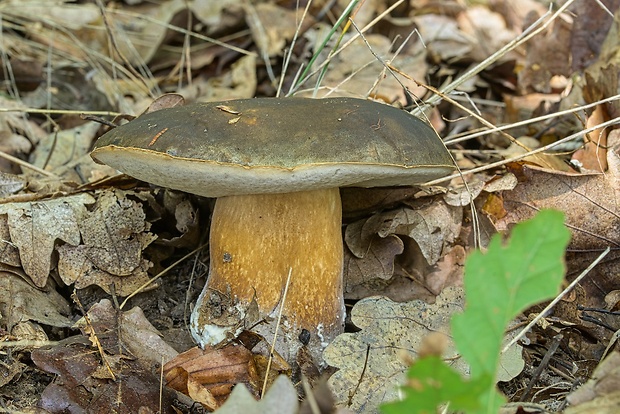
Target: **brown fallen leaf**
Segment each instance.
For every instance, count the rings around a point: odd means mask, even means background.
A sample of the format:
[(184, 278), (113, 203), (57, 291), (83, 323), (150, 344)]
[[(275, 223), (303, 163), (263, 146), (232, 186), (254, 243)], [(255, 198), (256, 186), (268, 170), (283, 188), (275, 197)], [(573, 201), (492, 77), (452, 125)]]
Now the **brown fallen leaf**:
[(297, 393), (291, 381), (287, 376), (281, 375), (275, 381), (271, 387), (267, 392), (263, 399), (257, 401), (252, 394), (244, 385), (240, 385), (235, 388), (226, 403), (216, 412), (220, 414), (260, 413), (297, 414), (299, 406)]
[(0, 172), (0, 198), (3, 198), (9, 195), (16, 193), (24, 188), (26, 184), (26, 180), (22, 177), (14, 174), (10, 174), (5, 172)]
[[(397, 79), (389, 74), (381, 62), (376, 59), (363, 39), (359, 38), (354, 41), (331, 60), (329, 68), (322, 80), (321, 85), (326, 87), (327, 91), (337, 90), (340, 96), (357, 96), (361, 93), (366, 93), (390, 103), (395, 102), (406, 103), (406, 97), (404, 87), (415, 96), (423, 96), (426, 91), (411, 79), (423, 79), (428, 67), (426, 60), (426, 50), (421, 43), (410, 40), (409, 46), (396, 55), (392, 52), (393, 42), (383, 34), (365, 34), (365, 39), (376, 54), (390, 60), (391, 65), (409, 76), (409, 80), (401, 76)], [(308, 31), (304, 35), (310, 42), (313, 47), (318, 47), (324, 41), (326, 33), (331, 29), (331, 25), (320, 23), (315, 26), (315, 31)], [(353, 31), (344, 35), (343, 42), (348, 40), (356, 33)], [(318, 96), (324, 96), (326, 92), (320, 91)], [(317, 77), (313, 77), (308, 83), (312, 83)], [(318, 63), (323, 61), (319, 58)], [(317, 31), (318, 26), (321, 30)]]
[(572, 231), (572, 239), (568, 249), (585, 251), (595, 249), (603, 249), (609, 246), (620, 247), (620, 219), (618, 207), (620, 203), (620, 159), (615, 151), (609, 151), (607, 155), (608, 170), (605, 174), (599, 173), (580, 174), (551, 171), (539, 167), (515, 164), (511, 168), (520, 181), (514, 190), (502, 193), (506, 216), (495, 223), (499, 230), (505, 230), (511, 225), (527, 219), (543, 208), (551, 208), (563, 211), (566, 215), (566, 223)]
[(220, 349), (208, 348), (204, 350), (195, 347), (179, 355), (164, 365), (164, 375), (168, 386), (195, 399), (209, 409), (213, 409), (221, 405), (226, 399), (236, 384), (245, 384), (251, 389), (254, 396), (258, 397), (261, 383), (256, 368), (252, 353), (242, 345), (232, 343)]
[[(106, 333), (105, 337), (100, 337), (103, 345), (107, 347), (116, 345), (120, 341), (122, 345), (131, 355), (139, 360), (143, 366), (154, 372), (160, 370), (161, 366), (176, 357), (178, 353), (162, 339), (158, 330), (148, 321), (140, 308), (135, 307), (128, 311), (118, 312), (110, 300), (103, 299), (88, 310), (88, 316), (96, 335)], [(75, 327), (86, 329), (86, 320), (82, 319), (76, 323)], [(115, 333), (121, 335), (119, 339)]]
[[(160, 405), (164, 413), (172, 414), (172, 392), (164, 388), (161, 394), (159, 378), (139, 365), (139, 361), (113, 355), (106, 358), (113, 371), (117, 373), (115, 381), (100, 374), (106, 372), (107, 368), (101, 365), (100, 356), (92, 347), (87, 338), (82, 336), (73, 336), (48, 349), (39, 349), (32, 352), (32, 360), (41, 370), (58, 375), (55, 381), (46, 387), (41, 396), (39, 406), (51, 412), (109, 412), (113, 411), (137, 413), (142, 412), (158, 412)], [(110, 353), (119, 348), (109, 348)]]
[[(552, 171), (539, 167), (513, 164), (510, 168), (520, 181), (513, 191), (506, 191), (501, 194), (506, 215), (495, 222), (497, 230), (504, 231), (514, 224), (532, 217), (539, 210), (545, 208), (553, 208), (564, 212), (566, 224), (572, 232), (572, 238), (567, 249), (567, 279), (572, 280), (582, 271), (608, 246), (613, 249), (606, 257), (581, 283), (586, 291), (585, 299), (579, 304), (591, 307), (604, 307), (604, 296), (617, 286), (617, 275), (620, 270), (620, 214), (618, 207), (620, 203), (620, 159), (614, 150), (608, 150), (607, 155), (608, 171), (604, 173), (593, 173), (583, 174)], [(598, 330), (600, 340), (606, 341), (606, 334), (602, 328)]]
[[(547, 31), (538, 35), (536, 42), (528, 42), (526, 45), (526, 57), (524, 62), (522, 62), (523, 68), (518, 71), (519, 85), (520, 89), (525, 92), (534, 92), (551, 93), (551, 78), (557, 75), (561, 75), (566, 77), (570, 76), (570, 41), (572, 24), (572, 20), (561, 17), (554, 20), (553, 23)], [(531, 16), (527, 25), (532, 24), (538, 17), (537, 13)]]
[[(442, 288), (455, 282), (444, 283), (455, 278), (444, 272), (436, 265), (450, 249), (461, 228), (462, 207), (455, 201), (452, 206), (445, 201), (434, 198), (422, 198), (417, 200), (401, 201), (407, 206), (381, 212), (349, 224), (345, 231), (346, 254), (344, 271), (346, 284), (345, 291), (347, 298), (357, 299), (378, 294), (386, 295), (394, 300), (430, 299)], [(428, 276), (439, 271), (447, 277), (438, 279)], [(426, 285), (430, 281), (433, 287)]]
[[(246, 21), (250, 30), (255, 43), (261, 51), (261, 55), (270, 57), (281, 56), (290, 40), (293, 38), (297, 29), (297, 23), (301, 18), (303, 12), (303, 8), (295, 9), (288, 9), (272, 3), (259, 3), (254, 5), (250, 2), (245, 5), (246, 13)], [(304, 22), (304, 26), (307, 27), (312, 24), (311, 19)], [(272, 24), (272, 22), (278, 22), (278, 25)]]

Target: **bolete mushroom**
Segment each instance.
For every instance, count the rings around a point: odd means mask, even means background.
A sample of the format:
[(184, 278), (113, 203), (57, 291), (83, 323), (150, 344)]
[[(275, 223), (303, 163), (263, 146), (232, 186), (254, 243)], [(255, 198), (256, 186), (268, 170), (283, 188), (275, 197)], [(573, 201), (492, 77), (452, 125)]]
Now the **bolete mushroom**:
[[(449, 174), (453, 169), (452, 159), (436, 133), (423, 121), (391, 106), (353, 98), (308, 99), (300, 98), (261, 98), (215, 103), (201, 103), (151, 112), (110, 131), (99, 139), (92, 153), (93, 158), (143, 181), (207, 197), (217, 197), (212, 217), (210, 237), (210, 267), (208, 280), (192, 313), (191, 330), (195, 339), (203, 346), (231, 339), (243, 329), (250, 328), (272, 341), (278, 314), (282, 306), (282, 320), (276, 348), (284, 358), (292, 359), (302, 343), (307, 344), (312, 355), (319, 358), (324, 346), (343, 330), (345, 312), (343, 301), (343, 252), (339, 187), (350, 186), (364, 187), (413, 185)], [(290, 281), (284, 298), (289, 273)]]

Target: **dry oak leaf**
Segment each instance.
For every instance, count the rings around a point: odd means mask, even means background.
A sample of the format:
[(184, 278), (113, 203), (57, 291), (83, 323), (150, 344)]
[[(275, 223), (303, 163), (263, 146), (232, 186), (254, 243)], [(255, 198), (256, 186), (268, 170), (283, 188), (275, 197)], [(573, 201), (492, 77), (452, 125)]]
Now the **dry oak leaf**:
[[(335, 396), (336, 406), (349, 408), (357, 413), (377, 413), (380, 404), (397, 399), (399, 395), (399, 385), (404, 382), (406, 372), (411, 361), (417, 357), (425, 338), (430, 334), (441, 334), (447, 339), (444, 355), (448, 364), (454, 369), (464, 375), (469, 374), (469, 366), (456, 352), (449, 333), (452, 315), (463, 310), (464, 304), (463, 289), (459, 287), (447, 287), (436, 299), (435, 303), (431, 304), (418, 300), (401, 303), (394, 302), (384, 297), (377, 296), (363, 299), (354, 306), (351, 313), (351, 320), (362, 331), (341, 334), (324, 350), (323, 357), (326, 363), (339, 369), (327, 382)], [(518, 346), (512, 346), (502, 355), (497, 375), (498, 381), (509, 381), (523, 370), (522, 348)], [(514, 331), (503, 340), (506, 344), (517, 331)]]
[(256, 413), (267, 413), (292, 414), (298, 413), (299, 406), (297, 393), (290, 379), (286, 375), (281, 375), (275, 381), (261, 400), (257, 401), (247, 389), (242, 385), (236, 386), (225, 404), (215, 412), (219, 414)]
[[(602, 307), (605, 294), (617, 288), (620, 268), (620, 212), (618, 207), (620, 203), (620, 160), (614, 150), (610, 149), (607, 153), (608, 170), (604, 173), (572, 174), (548, 170), (533, 166), (516, 166), (513, 171), (520, 181), (513, 191), (503, 192), (503, 206), (506, 214), (495, 222), (496, 228), (501, 231), (507, 229), (513, 224), (529, 218), (542, 208), (553, 208), (564, 212), (566, 224), (572, 232), (572, 237), (567, 250), (567, 280), (572, 280), (583, 270), (608, 246), (612, 249), (603, 262), (599, 263), (580, 284), (585, 290), (584, 298), (573, 304), (589, 307)], [(597, 328), (598, 335), (602, 338), (607, 336), (603, 328)]]
[(163, 369), (167, 386), (188, 395), (210, 409), (220, 406), (230, 394), (233, 387), (246, 385), (257, 398), (259, 394), (261, 381), (258, 374), (255, 357), (245, 346), (240, 344), (231, 343), (223, 347), (216, 349), (212, 347), (208, 347), (204, 350), (198, 347), (194, 347), (184, 352), (166, 364)]
[[(451, 206), (436, 197), (404, 202), (409, 206), (378, 213), (348, 225), (345, 231), (346, 250), (344, 271), (346, 284), (345, 291), (347, 298), (358, 298), (378, 294), (382, 294), (399, 301), (424, 298), (428, 296), (426, 288), (418, 285), (449, 249), (461, 230), (462, 208), (457, 206)], [(416, 283), (412, 286), (410, 279), (417, 279)], [(405, 280), (393, 276), (405, 276)]]
[(91, 326), (86, 325), (84, 317), (75, 323), (75, 327), (82, 329), (86, 334), (92, 328), (98, 336), (103, 346), (107, 348), (118, 348), (119, 343), (134, 357), (140, 361), (141, 365), (153, 372), (157, 372), (161, 367), (162, 362), (166, 363), (179, 354), (161, 338), (161, 334), (146, 318), (140, 307), (135, 307), (128, 311), (120, 312), (115, 309), (111, 301), (107, 299), (103, 299), (88, 310)]
[[(352, 310), (352, 321), (362, 331), (341, 334), (327, 347), (323, 354), (326, 363), (340, 369), (327, 381), (333, 392), (338, 406), (344, 406), (360, 413), (373, 413), (378, 411), (378, 407), (381, 403), (394, 400), (398, 397), (398, 385), (403, 382), (408, 365), (405, 359), (414, 358), (423, 338), (431, 332), (439, 332), (448, 335), (450, 318), (455, 313), (463, 310), (464, 301), (461, 288), (450, 287), (444, 290), (433, 305), (417, 300), (404, 303), (397, 303), (383, 297), (371, 297), (359, 301)], [(468, 368), (462, 358), (454, 358), (451, 365), (463, 373)], [(454, 357), (456, 353), (450, 344), (446, 356)]]
[(72, 245), (78, 245), (81, 239), (79, 225), (87, 213), (86, 205), (94, 203), (94, 197), (85, 193), (56, 199), (32, 202), (0, 204), (0, 215), (6, 214), (8, 218), (8, 224), (10, 239), (19, 251), (19, 255), (23, 269), (32, 279), (36, 286), (41, 287), (45, 286), (50, 271), (52, 254), (57, 240), (61, 240)]
[(95, 283), (109, 293), (111, 284), (114, 284), (116, 293), (121, 296), (127, 296), (149, 279), (147, 271), (151, 264), (142, 257), (142, 251), (158, 237), (148, 232), (150, 226), (140, 203), (126, 198), (130, 193), (119, 191), (105, 191), (100, 194), (92, 212), (88, 212), (80, 223), (83, 245), (65, 245), (58, 247), (59, 257), (58, 271), (63, 281), (68, 284), (75, 283), (75, 288), (83, 288)]

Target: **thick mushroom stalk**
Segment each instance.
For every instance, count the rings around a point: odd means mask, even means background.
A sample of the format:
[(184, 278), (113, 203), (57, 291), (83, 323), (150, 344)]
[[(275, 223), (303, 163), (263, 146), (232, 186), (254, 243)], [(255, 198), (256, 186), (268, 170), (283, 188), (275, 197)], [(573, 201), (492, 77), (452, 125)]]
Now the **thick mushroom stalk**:
[[(203, 346), (234, 338), (242, 329), (251, 328), (271, 342), (278, 328), (277, 350), (288, 360), (295, 355), (302, 343), (298, 337), (304, 328), (310, 333), (309, 351), (318, 359), (323, 348), (343, 330), (344, 311), (342, 277), (343, 267), (343, 248), (341, 230), (341, 204), (338, 188), (279, 194), (227, 196), (217, 199), (212, 218), (210, 241), (211, 260), (209, 278), (192, 314), (192, 332), (196, 340)], [(282, 326), (276, 326), (278, 313), (282, 305)], [(291, 275), (288, 290), (286, 287), (289, 271)]]

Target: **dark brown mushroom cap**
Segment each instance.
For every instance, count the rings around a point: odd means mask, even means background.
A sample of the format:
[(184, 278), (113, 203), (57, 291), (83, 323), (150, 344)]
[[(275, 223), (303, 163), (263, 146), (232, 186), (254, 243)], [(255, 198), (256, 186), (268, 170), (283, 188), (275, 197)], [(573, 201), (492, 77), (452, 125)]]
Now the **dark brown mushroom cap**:
[(282, 193), (332, 187), (353, 186), (369, 187), (376, 186), (412, 185), (449, 174), (454, 168), (450, 155), (437, 135), (426, 123), (402, 110), (383, 104), (352, 98), (309, 99), (303, 98), (258, 98), (243, 100), (195, 104), (152, 112), (114, 129), (99, 139), (92, 154), (93, 158), (136, 178), (159, 185), (209, 197), (239, 194)]

